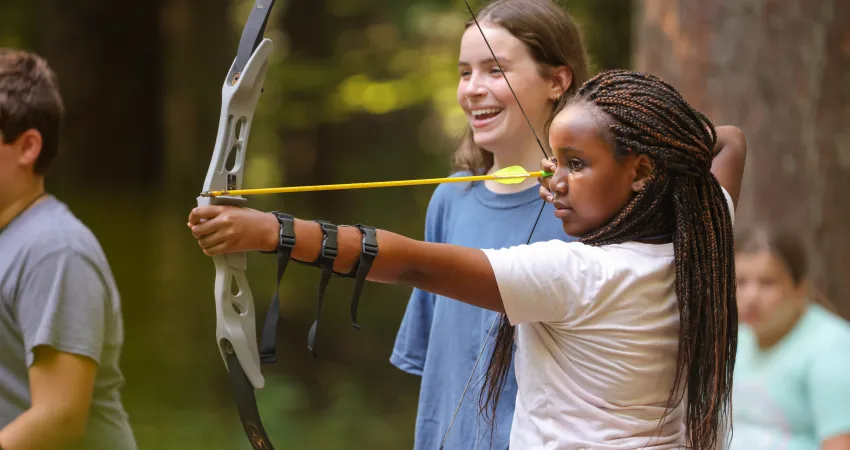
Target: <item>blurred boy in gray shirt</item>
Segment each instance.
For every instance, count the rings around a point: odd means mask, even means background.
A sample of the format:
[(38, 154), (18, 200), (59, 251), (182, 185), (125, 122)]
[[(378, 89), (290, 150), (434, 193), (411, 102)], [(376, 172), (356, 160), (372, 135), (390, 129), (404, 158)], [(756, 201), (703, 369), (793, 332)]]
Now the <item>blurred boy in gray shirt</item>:
[(44, 60), (32, 53), (0, 48), (0, 448), (7, 450), (54, 448), (136, 450), (136, 444), (119, 393), (125, 382), (119, 366), (123, 337), (120, 297), (107, 260), (96, 238), (69, 210), (64, 204), (44, 191), (44, 174), (57, 154), (63, 107), (55, 76)]

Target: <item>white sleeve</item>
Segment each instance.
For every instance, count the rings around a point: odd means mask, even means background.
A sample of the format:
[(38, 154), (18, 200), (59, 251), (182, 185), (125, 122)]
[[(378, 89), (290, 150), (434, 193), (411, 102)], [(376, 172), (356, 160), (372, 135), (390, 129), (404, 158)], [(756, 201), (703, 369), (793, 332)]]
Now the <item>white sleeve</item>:
[(725, 188), (724, 189), (721, 184), (721, 189), (724, 196), (726, 200), (731, 218), (731, 222), (734, 226), (735, 220), (735, 207), (730, 195)]
[(508, 319), (512, 325), (534, 322), (555, 322), (571, 320), (590, 303), (600, 287), (602, 268), (599, 260), (600, 250), (581, 243), (554, 240), (496, 250), (490, 249), (484, 251), (493, 269)]

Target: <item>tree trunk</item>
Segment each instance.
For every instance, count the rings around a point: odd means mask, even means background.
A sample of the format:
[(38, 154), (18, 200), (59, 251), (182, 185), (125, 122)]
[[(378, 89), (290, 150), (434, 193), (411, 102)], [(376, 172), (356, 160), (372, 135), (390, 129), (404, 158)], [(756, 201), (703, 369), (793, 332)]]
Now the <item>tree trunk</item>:
[(824, 293), (842, 315), (850, 317), (850, 172), (850, 64), (850, 2), (839, 0), (741, 0), (733, 2), (714, 0), (649, 0), (636, 2), (635, 68), (661, 77), (679, 89), (688, 101), (718, 124), (732, 124), (741, 128), (747, 136), (749, 152), (741, 200), (737, 210), (737, 225), (763, 221), (798, 230), (810, 248), (812, 286)]
[(78, 2), (44, 1), (40, 6), (42, 23), (38, 25), (44, 31), (36, 48), (57, 72), (67, 112), (60, 154), (55, 167), (56, 176), (49, 179), (65, 186), (83, 186), (88, 189), (106, 189), (126, 186), (151, 187), (159, 182), (162, 162), (161, 98), (159, 1), (134, 2), (130, 7), (116, 7), (115, 3), (102, 0), (88, 2), (84, 8)]

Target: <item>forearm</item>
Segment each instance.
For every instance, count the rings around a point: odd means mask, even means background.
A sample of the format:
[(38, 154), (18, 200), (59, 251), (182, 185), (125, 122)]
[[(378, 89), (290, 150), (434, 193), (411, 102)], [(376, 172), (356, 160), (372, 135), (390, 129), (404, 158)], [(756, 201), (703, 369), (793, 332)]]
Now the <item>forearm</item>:
[(4, 450), (51, 450), (65, 448), (83, 436), (84, 432), (85, 422), (76, 417), (50, 408), (31, 408), (22, 414), (0, 431), (0, 446)]
[[(487, 257), (481, 250), (446, 244), (431, 243), (414, 240), (385, 230), (377, 230), (378, 254), (367, 277), (369, 281), (410, 286), (487, 309), (503, 313), (504, 309), (492, 268)], [(320, 252), (323, 233), (318, 223), (295, 219), (296, 244), (290, 256), (295, 260), (311, 262), (316, 260)], [(359, 258), (361, 250), (361, 232), (353, 227), (340, 225), (338, 235), (338, 253), (334, 263), (334, 271), (347, 274), (354, 266)], [(275, 249), (276, 238), (271, 235), (266, 250)]]

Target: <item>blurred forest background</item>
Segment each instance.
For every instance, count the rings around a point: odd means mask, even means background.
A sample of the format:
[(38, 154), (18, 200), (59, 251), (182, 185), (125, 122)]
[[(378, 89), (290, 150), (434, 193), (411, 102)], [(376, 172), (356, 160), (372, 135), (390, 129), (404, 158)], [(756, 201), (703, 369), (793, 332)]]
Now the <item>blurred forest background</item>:
[[(0, 4), (0, 46), (24, 48), (43, 54), (58, 73), (68, 111), (61, 156), (47, 186), (96, 232), (109, 258), (122, 293), (126, 332), (123, 365), (127, 378), (125, 400), (141, 449), (247, 449), (215, 340), (214, 268), (184, 226), (207, 171), (218, 124), (221, 86), (235, 53), (252, 0), (151, 0), (121, 4), (106, 1), (2, 0)], [(850, 2), (839, 0), (657, 0), (560, 0), (580, 24), (595, 70), (630, 67), (662, 76), (718, 124), (735, 124), (747, 134), (750, 152), (743, 196), (738, 209), (739, 223), (766, 220), (796, 227), (811, 246), (813, 284), (840, 314), (850, 318)], [(444, 176), (450, 169), (450, 156), (465, 121), (455, 99), (457, 50), (468, 12), (459, 0), (277, 0), (266, 34), (276, 45), (248, 145), (246, 188)], [(290, 264), (283, 281), (278, 364), (263, 367), (268, 383), (258, 394), (262, 415), (276, 448), (395, 449), (411, 448), (419, 380), (390, 366), (388, 359), (410, 290), (367, 283), (360, 309), (361, 332), (351, 329), (348, 316), (351, 280), (334, 279), (330, 284), (316, 359), (306, 350), (306, 336), (315, 314), (316, 269)], [(250, 197), (250, 207), (345, 223), (364, 222), (416, 237), (422, 236), (425, 211), (433, 186)], [(251, 254), (248, 274), (261, 320), (274, 289), (274, 256)]]

